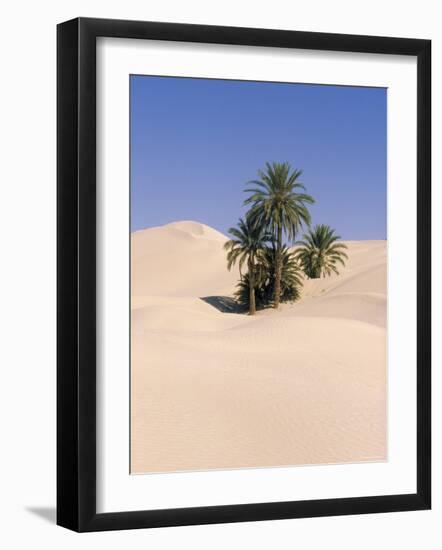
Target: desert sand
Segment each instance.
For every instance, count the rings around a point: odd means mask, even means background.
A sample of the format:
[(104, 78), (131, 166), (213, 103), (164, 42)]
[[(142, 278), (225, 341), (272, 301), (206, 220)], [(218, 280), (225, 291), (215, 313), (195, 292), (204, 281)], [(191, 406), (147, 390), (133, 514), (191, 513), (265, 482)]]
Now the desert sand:
[(253, 317), (235, 312), (232, 298), (238, 278), (238, 271), (227, 272), (224, 245), (227, 237), (204, 224), (184, 221), (134, 232), (131, 237), (131, 472), (138, 473), (375, 461), (386, 460), (386, 241), (347, 241), (349, 260), (339, 276), (305, 281), (301, 300), (294, 304), (284, 304), (279, 311), (265, 309)]

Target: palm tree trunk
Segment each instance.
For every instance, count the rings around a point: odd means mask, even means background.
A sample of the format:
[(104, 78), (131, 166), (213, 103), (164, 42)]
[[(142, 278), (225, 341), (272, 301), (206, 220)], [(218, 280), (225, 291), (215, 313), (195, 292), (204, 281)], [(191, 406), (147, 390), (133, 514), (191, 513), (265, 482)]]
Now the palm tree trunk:
[(282, 259), (281, 251), (282, 249), (282, 228), (280, 224), (278, 227), (276, 249), (275, 281), (274, 292), (274, 308), (279, 309), (281, 291)]
[(249, 261), (248, 271), (249, 281), (249, 315), (254, 315), (256, 312), (255, 288), (254, 266), (253, 261)]

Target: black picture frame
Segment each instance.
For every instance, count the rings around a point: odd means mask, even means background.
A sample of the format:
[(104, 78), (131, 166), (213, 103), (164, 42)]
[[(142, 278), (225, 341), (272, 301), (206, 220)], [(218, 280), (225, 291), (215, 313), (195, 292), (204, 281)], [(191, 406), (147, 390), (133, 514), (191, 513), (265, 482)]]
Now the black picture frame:
[[(57, 178), (58, 184), (57, 211), (58, 238), (57, 243), (57, 440), (57, 524), (79, 532), (248, 521), (419, 510), (429, 509), (431, 505), (431, 312), (431, 206), (431, 40), (349, 35), (165, 23), (79, 18), (57, 25), (58, 58), (57, 63)], [(234, 505), (108, 513), (96, 513), (96, 291), (96, 38), (108, 37), (301, 49), (405, 55), (417, 57), (417, 358), (417, 451), (417, 493), (366, 497)]]

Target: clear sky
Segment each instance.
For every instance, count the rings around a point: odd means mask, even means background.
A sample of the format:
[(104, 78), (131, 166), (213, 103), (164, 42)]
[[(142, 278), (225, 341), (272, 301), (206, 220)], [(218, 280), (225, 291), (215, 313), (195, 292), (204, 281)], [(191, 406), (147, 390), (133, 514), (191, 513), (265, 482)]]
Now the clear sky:
[(257, 176), (257, 170), (264, 167), (266, 161), (289, 162), (292, 166), (303, 170), (302, 181), (317, 203), (311, 207), (312, 223), (325, 223), (333, 227), (344, 240), (386, 239), (386, 89), (164, 77), (131, 76), (131, 231), (181, 220), (193, 220), (202, 222), (224, 233), (244, 214), (245, 184)]

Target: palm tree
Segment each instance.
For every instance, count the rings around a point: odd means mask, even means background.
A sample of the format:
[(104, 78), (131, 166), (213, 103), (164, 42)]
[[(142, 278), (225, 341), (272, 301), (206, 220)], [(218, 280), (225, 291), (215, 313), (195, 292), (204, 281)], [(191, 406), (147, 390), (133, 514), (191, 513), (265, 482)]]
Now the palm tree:
[[(255, 279), (254, 283), (255, 291), (255, 297), (257, 309), (266, 307), (272, 302), (274, 289), (275, 273), (275, 248), (271, 247), (267, 247), (257, 263), (255, 267)], [(299, 299), (302, 285), (302, 272), (294, 253), (284, 246), (282, 252), (281, 293), (281, 302), (293, 302)], [(237, 302), (242, 306), (249, 307), (250, 303), (249, 294), (250, 287), (248, 273), (238, 283), (235, 295)]]
[(338, 264), (345, 266), (345, 260), (349, 258), (344, 251), (348, 247), (343, 243), (338, 243), (340, 236), (336, 235), (334, 230), (326, 225), (316, 225), (309, 233), (303, 236), (303, 240), (295, 243), (301, 247), (297, 250), (296, 255), (306, 275), (310, 278), (320, 278), (322, 275), (329, 276), (333, 273), (338, 274)]
[(256, 312), (255, 287), (255, 278), (256, 262), (260, 261), (263, 257), (266, 244), (270, 240), (271, 236), (263, 227), (257, 225), (247, 216), (246, 220), (240, 219), (237, 227), (230, 228), (228, 232), (233, 238), (225, 243), (224, 247), (227, 252), (228, 270), (238, 261), (241, 278), (242, 279), (241, 270), (245, 262), (247, 262), (249, 286), (249, 314), (253, 316)]
[(249, 215), (253, 222), (262, 227), (266, 227), (272, 234), (275, 245), (275, 278), (273, 302), (276, 310), (279, 306), (281, 293), (281, 284), (283, 233), (292, 243), (295, 239), (296, 234), (303, 225), (310, 226), (310, 216), (307, 205), (314, 203), (314, 199), (304, 192), (306, 187), (298, 181), (303, 171), (295, 169), (292, 171), (290, 164), (273, 162), (272, 164), (266, 163), (266, 169), (258, 172), (259, 179), (250, 181), (251, 186), (244, 191), (251, 194), (246, 200), (244, 204), (251, 204)]
[[(302, 271), (297, 260), (294, 252), (290, 250), (287, 246), (283, 245), (281, 252), (281, 279), (280, 302), (293, 302), (300, 298), (300, 290), (303, 285), (302, 275)], [(276, 280), (276, 248), (266, 248), (265, 257), (265, 261), (268, 268), (268, 279), (265, 286), (265, 293), (268, 302), (272, 300), (274, 293), (274, 288)]]

